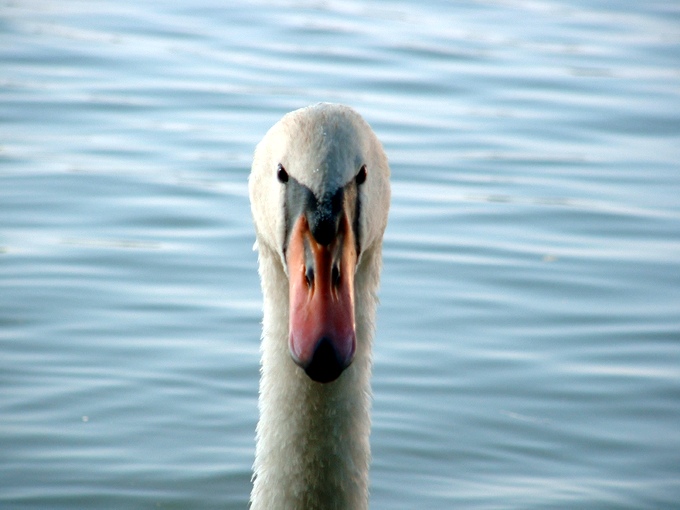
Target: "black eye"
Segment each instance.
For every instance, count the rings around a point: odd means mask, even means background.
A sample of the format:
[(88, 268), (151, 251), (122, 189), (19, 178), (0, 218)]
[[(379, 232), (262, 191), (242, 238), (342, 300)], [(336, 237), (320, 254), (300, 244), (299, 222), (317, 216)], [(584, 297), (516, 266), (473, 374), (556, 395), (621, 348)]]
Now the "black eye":
[(282, 183), (284, 183), (288, 182), (289, 177), (287, 172), (284, 167), (280, 164), (278, 164), (277, 172), (277, 176), (278, 180)]
[(364, 183), (366, 179), (367, 175), (366, 165), (362, 165), (362, 166), (359, 171), (355, 178), (356, 185), (360, 185)]

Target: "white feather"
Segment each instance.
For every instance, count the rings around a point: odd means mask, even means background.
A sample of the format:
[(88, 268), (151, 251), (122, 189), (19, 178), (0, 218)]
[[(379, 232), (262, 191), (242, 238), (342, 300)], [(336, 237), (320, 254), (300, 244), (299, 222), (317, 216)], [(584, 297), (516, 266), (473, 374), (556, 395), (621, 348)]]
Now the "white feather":
[[(290, 113), (270, 129), (256, 150), (249, 183), (252, 210), (256, 231), (261, 284), (264, 297), (261, 374), (256, 453), (251, 504), (252, 510), (359, 510), (368, 508), (368, 472), (370, 460), (371, 352), (381, 261), (382, 238), (389, 208), (389, 167), (381, 145), (368, 125), (354, 110), (340, 105), (320, 104)], [(367, 165), (368, 178), (360, 188), (361, 198), (360, 232), (362, 255), (355, 276), (355, 312), (357, 349), (353, 363), (335, 382), (324, 384), (314, 382), (291, 359), (288, 348), (289, 296), (283, 249), (285, 230), (283, 185), (275, 178), (279, 163), (293, 177), (317, 193), (343, 185), (353, 179), (362, 163)]]

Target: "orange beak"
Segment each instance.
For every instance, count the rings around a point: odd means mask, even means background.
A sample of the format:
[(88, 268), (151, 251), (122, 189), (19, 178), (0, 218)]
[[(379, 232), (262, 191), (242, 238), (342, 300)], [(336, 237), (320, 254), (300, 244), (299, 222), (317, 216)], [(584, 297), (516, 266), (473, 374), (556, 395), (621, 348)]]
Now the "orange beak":
[(354, 304), (354, 275), (357, 258), (354, 236), (346, 216), (342, 218), (336, 236), (326, 245), (319, 244), (312, 234), (306, 217), (303, 213), (296, 221), (291, 233), (286, 256), (289, 274), (290, 317), (289, 322), (289, 347), (293, 360), (315, 381), (325, 383), (337, 379), (352, 362), (356, 348)]

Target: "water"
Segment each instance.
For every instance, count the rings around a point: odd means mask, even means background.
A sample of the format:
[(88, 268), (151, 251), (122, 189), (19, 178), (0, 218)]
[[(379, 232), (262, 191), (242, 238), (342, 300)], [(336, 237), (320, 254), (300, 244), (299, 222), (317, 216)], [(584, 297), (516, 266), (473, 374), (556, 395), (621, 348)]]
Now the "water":
[(252, 150), (269, 126), (287, 111), (321, 100), (348, 103), (364, 114), (385, 144), (393, 170), (393, 202), (388, 230), (375, 353), (372, 500), (373, 509), (672, 508), (680, 501), (680, 29), (680, 8), (673, 2), (498, 1), (452, 2), (225, 2), (38, 1), (0, 2), (0, 508), (58, 508), (246, 508), (254, 452), (261, 304), (246, 186)]

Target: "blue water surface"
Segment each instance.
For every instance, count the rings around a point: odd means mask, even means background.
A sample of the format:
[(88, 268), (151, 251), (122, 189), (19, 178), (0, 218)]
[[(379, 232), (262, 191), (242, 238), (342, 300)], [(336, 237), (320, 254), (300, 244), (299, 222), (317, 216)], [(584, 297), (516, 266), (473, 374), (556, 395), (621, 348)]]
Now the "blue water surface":
[(0, 509), (247, 508), (254, 451), (261, 305), (246, 184), (254, 145), (285, 112), (319, 101), (348, 103), (364, 115), (383, 141), (392, 165), (393, 201), (384, 250), (384, 266), (375, 353), (371, 507), (375, 509), (656, 509), (677, 507), (680, 493), (680, 8), (675, 2), (539, 1), (194, 1), (0, 1)]

